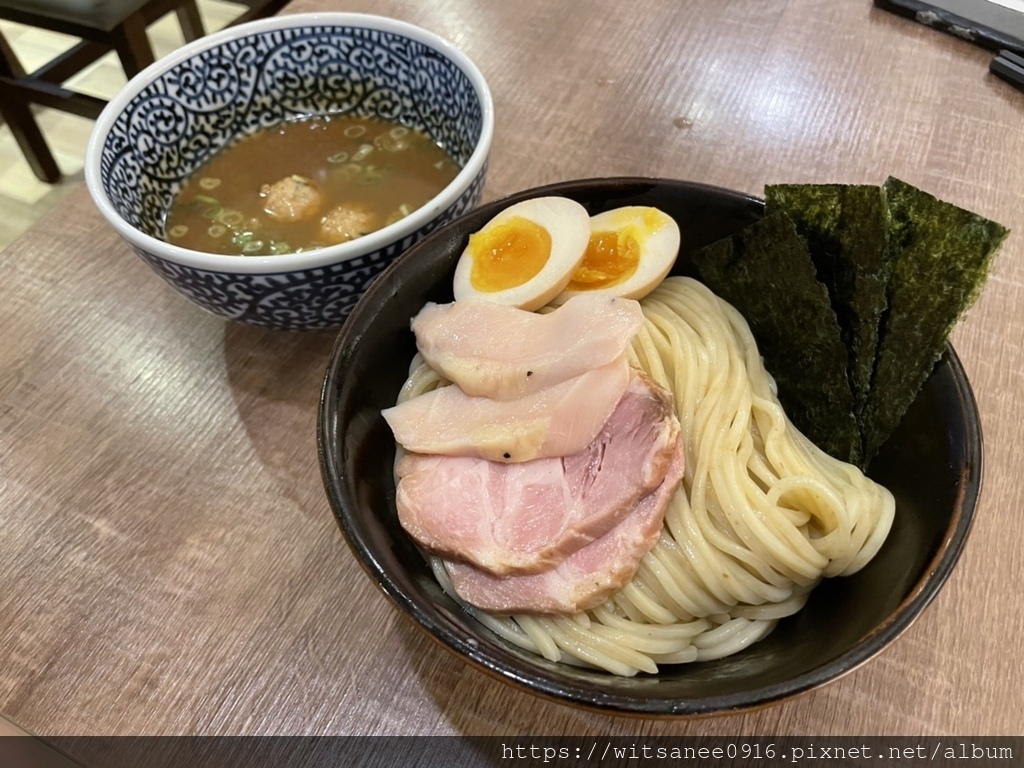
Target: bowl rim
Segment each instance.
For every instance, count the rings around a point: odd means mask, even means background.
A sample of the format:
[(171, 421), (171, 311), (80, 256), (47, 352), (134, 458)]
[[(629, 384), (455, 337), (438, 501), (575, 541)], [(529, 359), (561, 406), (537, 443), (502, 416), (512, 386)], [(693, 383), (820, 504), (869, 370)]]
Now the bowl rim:
[[(406, 21), (373, 14), (342, 12), (312, 12), (269, 17), (231, 26), (188, 43), (150, 65), (134, 77), (110, 100), (97, 119), (86, 145), (84, 171), (87, 189), (104, 218), (132, 246), (169, 262), (206, 271), (239, 274), (269, 274), (317, 268), (357, 258), (376, 251), (413, 234), (455, 203), (485, 170), (494, 134), (494, 102), (489, 86), (476, 64), (455, 45), (437, 34)], [(206, 253), (177, 246), (143, 232), (127, 222), (117, 211), (104, 190), (100, 159), (109, 130), (128, 104), (155, 79), (196, 55), (229, 41), (272, 31), (305, 26), (340, 27), (377, 30), (403, 36), (437, 50), (456, 66), (470, 81), (481, 107), (481, 131), (469, 159), (453, 180), (426, 204), (398, 222), (349, 242), (299, 253), (249, 257)]]
[[(416, 244), (387, 268), (361, 298), (334, 341), (322, 384), (317, 425), (317, 441), (322, 480), (335, 517), (346, 543), (363, 570), (386, 596), (417, 628), (449, 652), (491, 676), (549, 700), (602, 713), (642, 717), (685, 719), (734, 714), (766, 707), (830, 684), (856, 669), (885, 650), (915, 622), (948, 580), (969, 537), (984, 476), (983, 432), (977, 402), (960, 359), (950, 343), (946, 344), (943, 362), (949, 369), (956, 397), (966, 415), (965, 460), (955, 508), (941, 541), (902, 601), (877, 625), (841, 654), (790, 679), (736, 692), (689, 699), (661, 696), (637, 697), (607, 687), (598, 698), (584, 685), (570, 679), (557, 679), (540, 666), (508, 664), (438, 616), (426, 610), (389, 574), (360, 536), (355, 535), (345, 505), (345, 481), (342, 458), (345, 448), (337, 437), (338, 394), (345, 377), (345, 340), (350, 334), (349, 327), (364, 314), (377, 314), (371, 307), (373, 295), (389, 292), (388, 276), (408, 260), (444, 241), (446, 231), (471, 215), (480, 215), (480, 208), (462, 215)], [(526, 198), (558, 194), (594, 183), (668, 184), (764, 205), (762, 198), (739, 191), (698, 182), (655, 177), (596, 177), (548, 184), (512, 194), (481, 206), (493, 212)]]

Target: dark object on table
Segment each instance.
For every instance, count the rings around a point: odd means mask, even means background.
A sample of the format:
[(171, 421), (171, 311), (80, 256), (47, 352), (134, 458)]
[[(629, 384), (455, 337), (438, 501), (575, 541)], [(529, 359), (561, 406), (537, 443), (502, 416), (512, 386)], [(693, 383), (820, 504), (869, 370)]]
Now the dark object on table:
[(982, 436), (973, 394), (955, 352), (949, 346), (904, 419), (871, 464), (869, 474), (894, 492), (897, 513), (889, 538), (872, 562), (853, 576), (827, 580), (815, 589), (803, 611), (781, 622), (771, 635), (740, 653), (720, 660), (663, 668), (659, 674), (622, 678), (598, 671), (549, 662), (501, 640), (445, 595), (419, 550), (399, 525), (394, 500), (394, 439), (379, 411), (394, 403), (416, 348), (408, 321), (428, 301), (451, 302), (453, 269), (468, 239), (499, 211), (525, 198), (561, 194), (581, 202), (592, 214), (624, 205), (655, 205), (676, 219), (686, 236), (676, 272), (692, 275), (689, 253), (734, 233), (763, 217), (763, 201), (742, 193), (689, 182), (634, 178), (576, 181), (530, 190), (490, 203), (438, 230), (393, 263), (357, 304), (334, 345), (323, 385), (318, 424), (319, 455), (326, 491), (341, 530), (362, 567), (387, 596), (425, 632), (462, 659), (504, 681), (569, 704), (608, 711), (657, 716), (693, 716), (733, 712), (771, 704), (831, 682), (879, 653), (907, 629), (936, 595), (955, 566), (970, 529), (982, 479)]
[(928, 3), (917, 0), (874, 0), (875, 6), (911, 19), (929, 27), (991, 50), (1008, 49), (1024, 53), (1024, 14), (988, 0), (934, 0)]
[(1024, 57), (1008, 50), (1001, 50), (990, 63), (990, 71), (1019, 90), (1024, 90)]

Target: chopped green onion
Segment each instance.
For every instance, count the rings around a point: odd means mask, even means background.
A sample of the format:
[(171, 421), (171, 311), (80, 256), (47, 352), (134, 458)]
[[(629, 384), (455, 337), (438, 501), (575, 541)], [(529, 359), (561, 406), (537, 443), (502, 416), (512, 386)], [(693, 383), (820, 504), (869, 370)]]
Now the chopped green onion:
[(177, 225), (168, 230), (168, 236), (172, 238), (180, 238), (187, 234), (188, 230), (189, 229), (187, 225)]
[(224, 209), (219, 216), (219, 221), (224, 224), (230, 227), (238, 226), (244, 219), (243, 214), (239, 211), (231, 209)]
[(333, 164), (338, 164), (343, 163), (347, 161), (349, 156), (348, 152), (340, 151), (332, 155), (327, 158), (327, 162)]
[(360, 162), (372, 153), (373, 149), (373, 145), (369, 144), (362, 144), (356, 152), (352, 156), (352, 161), (356, 163)]
[(366, 126), (354, 125), (346, 128), (343, 133), (347, 138), (357, 138), (363, 136), (366, 131)]
[(243, 245), (243, 253), (249, 254), (253, 254), (259, 251), (263, 248), (264, 244), (262, 240), (251, 240)]
[(374, 141), (374, 145), (382, 150), (390, 152), (398, 152), (406, 150), (412, 147), (416, 139), (408, 127), (399, 125), (394, 127), (389, 130), (378, 135)]
[(357, 179), (356, 183), (362, 186), (366, 186), (374, 184), (380, 181), (383, 177), (383, 175), (376, 166), (370, 166), (366, 167), (361, 178)]
[(222, 225), (218, 224), (214, 224), (208, 228), (207, 232), (211, 237), (218, 238), (224, 235), (227, 231), (226, 227)]
[(407, 216), (415, 209), (407, 204), (403, 203), (388, 216), (386, 223), (388, 225), (393, 224), (401, 220)]
[(206, 195), (196, 195), (194, 200), (210, 205), (220, 205), (219, 200), (213, 197)]
[(332, 170), (332, 175), (336, 174), (347, 181), (357, 178), (362, 173), (362, 168), (358, 164), (352, 163), (348, 163)]
[(221, 180), (219, 178), (209, 177), (202, 177), (199, 182), (200, 187), (206, 190), (212, 190), (216, 188), (221, 184)]

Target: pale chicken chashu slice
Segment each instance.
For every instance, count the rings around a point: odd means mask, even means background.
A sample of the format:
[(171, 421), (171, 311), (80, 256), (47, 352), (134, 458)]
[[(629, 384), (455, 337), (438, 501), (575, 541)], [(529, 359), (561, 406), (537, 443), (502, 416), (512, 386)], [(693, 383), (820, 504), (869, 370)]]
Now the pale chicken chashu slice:
[(606, 534), (573, 553), (552, 569), (535, 574), (496, 576), (470, 564), (445, 562), (445, 567), (455, 592), (467, 603), (494, 613), (572, 614), (595, 607), (619, 590), (633, 578), (643, 558), (657, 542), (661, 533), (665, 512), (683, 477), (684, 461), (681, 442), (677, 442), (676, 453), (660, 486), (639, 501), (635, 509)]
[(637, 507), (639, 501), (662, 484), (677, 450), (679, 427), (668, 392), (635, 370), (625, 393), (595, 439), (580, 453), (509, 465), (473, 457), (408, 454), (398, 462), (396, 502), (401, 524), (423, 547), (450, 560), (468, 562), (495, 575), (546, 571), (616, 526)]
[(613, 411), (629, 384), (632, 373), (624, 355), (613, 362), (514, 400), (499, 400), (468, 395), (458, 386), (446, 386), (415, 397), (382, 412), (398, 443), (409, 452), (428, 454), (477, 457), (502, 462), (522, 462), (539, 458), (567, 456), (584, 450), (597, 435)]
[(574, 297), (550, 313), (534, 313), (478, 299), (466, 299), (447, 304), (427, 304), (410, 323), (420, 352), (429, 365), (470, 395), (506, 400), (519, 398), (610, 363), (624, 354), (631, 340), (643, 326), (643, 313), (637, 300), (585, 294)]

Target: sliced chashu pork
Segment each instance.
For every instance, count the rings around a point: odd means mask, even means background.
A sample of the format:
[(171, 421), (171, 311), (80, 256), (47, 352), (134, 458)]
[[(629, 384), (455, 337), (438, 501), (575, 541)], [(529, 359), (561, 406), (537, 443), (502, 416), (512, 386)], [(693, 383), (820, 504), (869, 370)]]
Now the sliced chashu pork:
[(631, 513), (608, 533), (572, 554), (552, 569), (535, 574), (500, 577), (469, 564), (446, 562), (445, 567), (456, 593), (465, 601), (481, 609), (498, 613), (569, 614), (594, 608), (620, 589), (633, 578), (642, 559), (656, 543), (660, 535), (666, 509), (683, 476), (684, 461), (681, 442), (677, 442), (676, 453), (660, 486), (642, 499)]
[(426, 454), (475, 457), (504, 462), (523, 462), (539, 458), (565, 456), (581, 452), (594, 440), (622, 397), (632, 377), (627, 360), (622, 356), (612, 363), (514, 400), (498, 400), (467, 395), (457, 386), (448, 386), (417, 396), (382, 412), (399, 444), (409, 452)]
[(535, 573), (548, 569), (612, 529), (634, 509), (639, 501), (662, 483), (675, 450), (679, 427), (668, 392), (635, 371), (626, 391), (595, 439), (581, 453), (514, 464), (494, 462), (478, 458), (409, 454), (398, 461), (396, 503), (401, 524), (422, 546), (450, 560), (469, 562), (494, 574)]
[(468, 394), (504, 400), (515, 399), (605, 365), (623, 355), (630, 341), (643, 326), (643, 313), (636, 300), (586, 294), (574, 297), (553, 312), (541, 314), (476, 299), (466, 299), (443, 305), (428, 303), (411, 322), (419, 350), (428, 364)]

